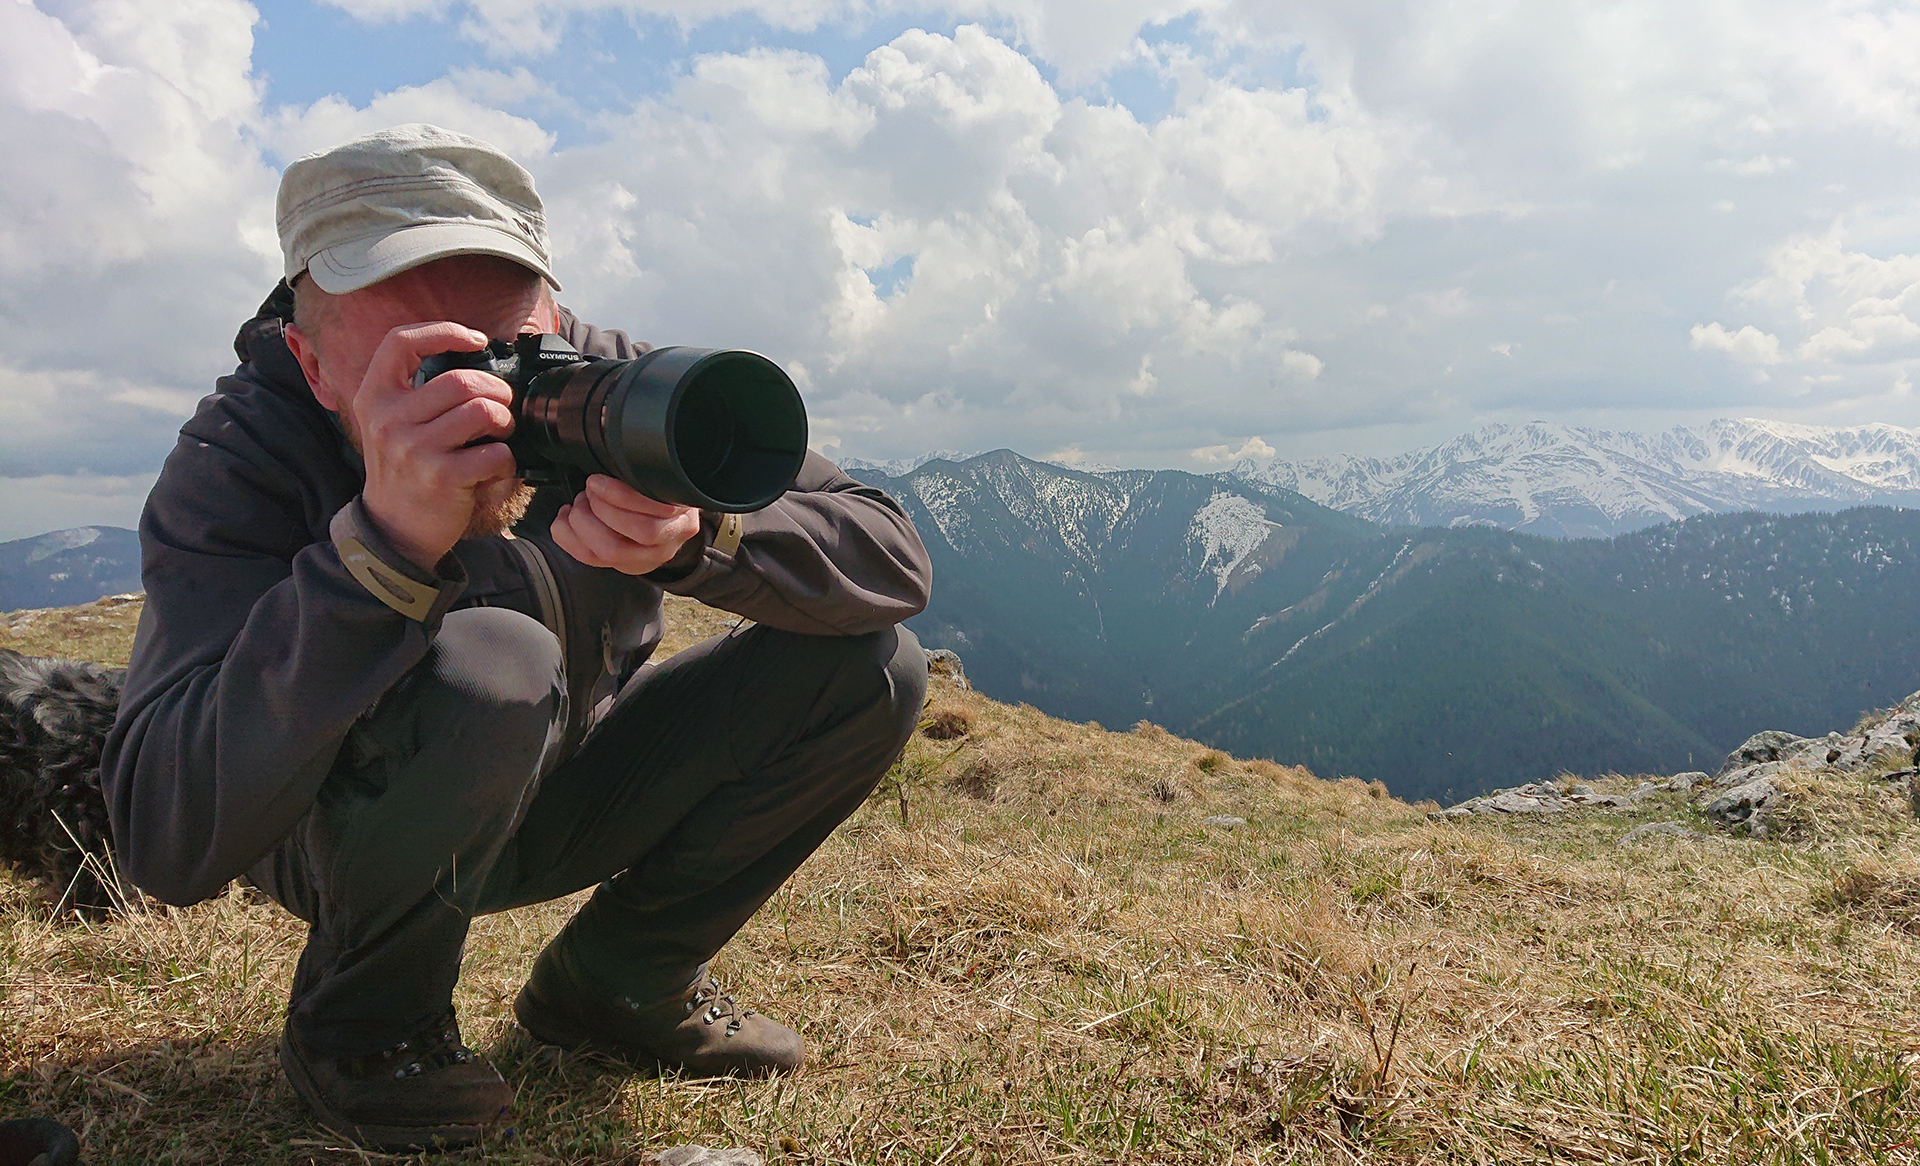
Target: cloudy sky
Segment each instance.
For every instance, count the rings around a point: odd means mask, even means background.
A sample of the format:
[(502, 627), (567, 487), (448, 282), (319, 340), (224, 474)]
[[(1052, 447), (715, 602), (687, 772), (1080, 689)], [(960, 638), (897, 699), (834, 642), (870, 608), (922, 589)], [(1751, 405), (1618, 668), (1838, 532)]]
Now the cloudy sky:
[(0, 530), (0, 540), (91, 521), (130, 525), (179, 423), (232, 359), (231, 336), (279, 276), (271, 206), (280, 168), (298, 155), (400, 121), (427, 120), (490, 138), (533, 170), (548, 202), (564, 301), (588, 319), (658, 342), (753, 347), (786, 364), (806, 392), (818, 448), (865, 459), (1004, 446), (1061, 460), (1210, 469), (1239, 454), (1391, 453), (1493, 422), (1539, 419), (1647, 430), (1723, 416), (1920, 426), (1920, 4), (1833, 0), (1621, 0), (1615, 3), (1392, 0), (954, 0), (939, 7), (869, 0), (0, 0)]

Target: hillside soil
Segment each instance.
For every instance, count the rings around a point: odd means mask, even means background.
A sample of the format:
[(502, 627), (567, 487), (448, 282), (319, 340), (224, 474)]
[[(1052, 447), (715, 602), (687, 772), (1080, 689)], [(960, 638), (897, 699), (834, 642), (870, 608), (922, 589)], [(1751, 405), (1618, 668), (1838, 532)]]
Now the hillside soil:
[[(1617, 813), (1437, 822), (1373, 784), (1229, 757), (1147, 725), (1116, 732), (994, 702), (936, 676), (926, 726), (881, 789), (761, 912), (716, 964), (722, 980), (809, 1040), (809, 1066), (790, 1080), (705, 1082), (627, 1074), (606, 1063), (536, 1047), (511, 1026), (510, 1003), (533, 956), (575, 905), (564, 901), (477, 921), (457, 999), (466, 1032), (520, 1090), (514, 1135), (435, 1162), (636, 1163), (668, 1145), (748, 1146), (777, 1163), (1920, 1162), (1920, 836), (1904, 798), (1842, 789), (1846, 811), (1793, 843), (1672, 833), (1621, 846), (1632, 827), (1663, 819), (1710, 831), (1676, 793)], [(302, 930), (283, 910), (238, 891), (192, 909), (136, 911), (95, 923), (49, 920), (26, 883), (0, 881), (0, 1119), (40, 1112), (79, 1130), (91, 1162), (304, 1163), (404, 1161), (355, 1151), (314, 1126), (279, 1074), (273, 1051)], [(5, 645), (111, 658), (125, 649), (130, 604), (8, 621)], [(676, 644), (731, 620), (675, 603)]]

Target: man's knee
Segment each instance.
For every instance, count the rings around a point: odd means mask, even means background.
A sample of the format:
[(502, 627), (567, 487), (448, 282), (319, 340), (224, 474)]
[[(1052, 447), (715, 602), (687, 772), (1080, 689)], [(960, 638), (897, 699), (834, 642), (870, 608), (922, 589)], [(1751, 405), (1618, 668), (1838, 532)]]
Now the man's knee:
[(550, 706), (564, 689), (565, 679), (560, 644), (543, 624), (521, 613), (501, 608), (475, 608), (451, 612), (445, 618), (425, 664), (435, 683), (457, 695), (463, 702), (489, 714)]
[(913, 633), (902, 625), (889, 630), (894, 637), (893, 647), (885, 665), (890, 701), (900, 727), (900, 737), (902, 745), (918, 725), (924, 709), (928, 686), (928, 665), (926, 653)]
[[(488, 769), (490, 761), (520, 758), (531, 750), (536, 756), (552, 728), (565, 713), (566, 682), (559, 643), (541, 623), (519, 613), (501, 608), (474, 608), (448, 613), (425, 659), (387, 694), (367, 727), (381, 751), (404, 756), (456, 744), (473, 757), (475, 778)], [(521, 768), (508, 762), (503, 770)]]
[(826, 657), (815, 664), (832, 672), (826, 707), (839, 715), (858, 707), (871, 733), (889, 740), (894, 753), (906, 742), (921, 718), (928, 686), (926, 655), (913, 633), (901, 625), (865, 634), (845, 637), (807, 637), (812, 653)]

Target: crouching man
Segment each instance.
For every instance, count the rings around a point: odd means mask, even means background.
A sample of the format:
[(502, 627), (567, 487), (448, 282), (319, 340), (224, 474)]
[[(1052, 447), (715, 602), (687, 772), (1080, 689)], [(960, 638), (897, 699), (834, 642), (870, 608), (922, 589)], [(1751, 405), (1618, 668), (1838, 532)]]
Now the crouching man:
[[(927, 553), (897, 503), (810, 454), (793, 488), (764, 511), (734, 518), (659, 502), (601, 475), (571, 498), (533, 492), (515, 476), (509, 387), (488, 373), (459, 369), (412, 386), (423, 356), (553, 331), (590, 356), (629, 359), (647, 347), (582, 323), (555, 302), (541, 204), (525, 171), (488, 144), (430, 126), (410, 124), (298, 160), (285, 171), (277, 207), (286, 278), (235, 341), (241, 362), (184, 426), (140, 520), (146, 605), (103, 773), (118, 852), (131, 881), (168, 903), (195, 903), (243, 876), (309, 924), (280, 1045), (294, 1090), (336, 1131), (381, 1148), (472, 1142), (509, 1110), (513, 1089), (461, 1040), (450, 1003), (471, 918), (598, 888), (535, 961), (514, 1013), (536, 1039), (700, 1074), (772, 1072), (801, 1064), (800, 1035), (738, 1003), (707, 974), (708, 961), (877, 784), (916, 724), (925, 694), (925, 655), (899, 622), (923, 609), (930, 585)], [(655, 664), (663, 589), (747, 616), (753, 623)]]

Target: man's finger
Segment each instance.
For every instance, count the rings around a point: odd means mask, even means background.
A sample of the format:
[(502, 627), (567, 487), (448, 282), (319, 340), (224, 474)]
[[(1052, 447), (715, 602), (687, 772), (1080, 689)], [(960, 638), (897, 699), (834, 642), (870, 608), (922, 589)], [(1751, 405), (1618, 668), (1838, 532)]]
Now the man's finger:
[(381, 394), (403, 391), (411, 387), (411, 381), (423, 358), (447, 351), (477, 351), (485, 348), (489, 341), (485, 333), (456, 323), (442, 321), (401, 326), (390, 330), (376, 349), (361, 388)]
[(563, 510), (563, 518), (583, 545), (605, 565), (613, 565), (635, 548), (636, 544), (610, 528), (587, 506), (575, 504)]
[(503, 442), (483, 442), (467, 448), (454, 450), (442, 456), (434, 471), (437, 486), (464, 489), (469, 489), (488, 481), (513, 477), (517, 472), (516, 460)]
[(417, 388), (403, 392), (383, 403), (392, 421), (407, 424), (425, 424), (448, 412), (474, 400), (485, 400), (496, 403), (511, 416), (512, 391), (501, 378), (475, 370), (462, 369), (446, 372)]
[(632, 542), (651, 549), (675, 547), (698, 530), (698, 512), (690, 508), (677, 508), (675, 513), (663, 518), (612, 508), (590, 494), (585, 501), (586, 508), (605, 525)]
[(562, 507), (550, 528), (550, 534), (560, 549), (578, 562), (590, 567), (610, 567), (614, 564), (602, 561), (595, 553), (586, 547), (575, 533), (569, 520), (572, 503)]
[(670, 518), (686, 512), (693, 508), (657, 500), (642, 493), (616, 478), (602, 474), (589, 475), (584, 492), (596, 503), (652, 518)]
[(418, 448), (425, 450), (456, 450), (482, 440), (498, 440), (510, 435), (513, 429), (513, 414), (503, 403), (487, 398), (470, 398), (455, 405), (419, 427)]

